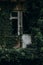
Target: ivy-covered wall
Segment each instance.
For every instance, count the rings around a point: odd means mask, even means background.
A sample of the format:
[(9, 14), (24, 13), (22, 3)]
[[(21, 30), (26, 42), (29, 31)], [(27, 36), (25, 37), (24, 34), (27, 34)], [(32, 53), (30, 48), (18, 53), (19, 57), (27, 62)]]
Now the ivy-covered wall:
[(9, 9), (2, 9), (0, 12), (0, 45), (7, 45), (8, 48), (8, 45), (10, 49), (11, 45), (13, 45), (15, 43), (15, 39), (13, 38), (15, 38), (12, 34), (12, 21), (10, 21), (10, 14)]
[[(9, 11), (7, 6), (7, 9), (3, 9), (2, 11), (0, 10), (0, 60), (3, 60), (1, 61), (2, 64), (2, 61), (6, 60), (5, 61), (8, 61), (8, 62), (13, 61), (13, 63), (17, 63), (15, 65), (28, 65), (29, 61), (30, 61), (30, 64), (29, 65), (32, 65), (33, 64), (34, 65), (36, 64), (36, 65), (43, 65), (43, 1), (42, 0), (28, 0), (28, 1), (26, 1), (26, 7), (27, 7), (28, 11), (26, 12), (26, 17), (27, 17), (26, 23), (28, 23), (28, 26), (27, 26), (28, 32), (30, 32), (32, 36), (32, 45), (29, 46), (28, 48), (23, 50), (21, 49), (19, 50), (18, 48), (17, 51), (15, 49), (7, 49), (7, 48), (10, 48), (15, 45), (13, 45), (15, 43), (15, 40), (14, 39), (15, 39), (15, 37), (9, 37), (9, 36), (12, 36), (12, 32), (11, 31), (12, 31), (11, 23), (9, 19)], [(29, 58), (31, 58), (32, 62), (30, 60)], [(7, 47), (7, 48), (4, 48), (4, 47)], [(25, 62), (27, 63), (25, 64)], [(31, 51), (31, 50), (33, 50)], [(35, 60), (35, 59), (37, 59)], [(17, 61), (15, 62), (15, 61)], [(29, 50), (28, 49), (29, 49)], [(31, 49), (31, 50), (30, 50)], [(30, 50), (30, 51), (29, 50)], [(39, 60), (40, 59), (40, 60)], [(28, 60), (28, 61), (27, 60)], [(34, 60), (34, 61), (33, 60)], [(37, 61), (37, 62), (36, 62)], [(22, 64), (23, 63), (23, 64)], [(31, 63), (32, 63), (32, 64)]]

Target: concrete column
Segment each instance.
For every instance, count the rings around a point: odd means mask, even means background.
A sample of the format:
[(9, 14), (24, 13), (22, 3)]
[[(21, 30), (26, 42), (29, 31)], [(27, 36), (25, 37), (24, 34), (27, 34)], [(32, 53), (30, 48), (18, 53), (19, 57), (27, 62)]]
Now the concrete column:
[(23, 21), (22, 15), (22, 11), (18, 11), (18, 35), (19, 35), (23, 34), (23, 30), (22, 19)]
[(20, 41), (20, 46), (22, 46), (22, 38), (23, 30), (22, 19), (23, 21), (22, 16), (22, 11), (18, 11), (18, 33)]

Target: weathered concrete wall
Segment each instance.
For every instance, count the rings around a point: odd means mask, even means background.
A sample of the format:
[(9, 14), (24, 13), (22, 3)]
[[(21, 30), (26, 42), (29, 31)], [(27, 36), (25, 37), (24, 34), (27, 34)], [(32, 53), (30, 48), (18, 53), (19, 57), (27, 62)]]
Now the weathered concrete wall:
[(31, 35), (25, 34), (23, 34), (22, 39), (22, 48), (26, 48), (26, 46), (31, 44), (32, 43), (31, 40)]

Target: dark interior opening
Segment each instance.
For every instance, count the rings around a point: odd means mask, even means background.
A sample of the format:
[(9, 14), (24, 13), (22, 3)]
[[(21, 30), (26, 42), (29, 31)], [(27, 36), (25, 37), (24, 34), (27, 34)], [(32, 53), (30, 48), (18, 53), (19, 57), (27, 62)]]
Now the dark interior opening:
[(17, 19), (13, 19), (12, 22), (12, 34), (17, 34), (17, 27), (18, 29), (17, 25), (18, 27), (17, 23)]
[(25, 16), (27, 16), (24, 12), (23, 14), (23, 32), (24, 34), (28, 34), (29, 33), (29, 29), (27, 17)]
[(12, 16), (15, 17), (17, 17), (17, 12), (12, 12)]

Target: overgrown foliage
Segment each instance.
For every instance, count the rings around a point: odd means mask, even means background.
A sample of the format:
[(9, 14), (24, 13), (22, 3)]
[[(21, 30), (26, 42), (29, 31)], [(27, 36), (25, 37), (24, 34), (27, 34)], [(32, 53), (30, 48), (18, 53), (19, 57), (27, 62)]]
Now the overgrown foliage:
[[(41, 64), (42, 65), (43, 61), (41, 60), (43, 60), (42, 55), (42, 53), (40, 53), (40, 58), (37, 54), (37, 50), (33, 49), (35, 50), (29, 49), (0, 49), (0, 62), (3, 62), (0, 64), (4, 64), (2, 63), (7, 64), (8, 61), (8, 65), (10, 63), (12, 65), (12, 63), (16, 65), (24, 65), (25, 63), (25, 65), (29, 64), (32, 65), (33, 64), (34, 65), (35, 62), (35, 65), (38, 65), (36, 64), (40, 65)], [(39, 62), (40, 60), (40, 64)]]
[[(10, 14), (9, 10), (8, 10), (8, 6), (7, 9), (4, 9), (2, 8), (4, 10), (0, 11), (0, 61), (4, 59), (5, 60), (11, 61), (11, 60), (17, 63), (17, 64), (24, 65), (25, 64), (25, 61), (27, 63), (32, 61), (29, 61), (30, 58), (33, 61), (35, 58), (40, 59), (41, 64), (38, 64), (39, 62), (36, 65), (43, 65), (43, 53), (42, 52), (43, 52), (43, 0), (28, 0), (26, 1), (25, 6), (27, 10), (25, 13), (26, 16), (25, 17), (24, 19), (27, 25), (27, 26), (25, 26), (26, 27), (26, 30), (27, 32), (26, 33), (31, 34), (32, 37), (32, 44), (31, 47), (28, 48), (27, 49), (21, 49), (20, 50), (18, 49), (16, 50), (16, 49), (11, 49), (16, 41), (15, 40), (16, 38), (13, 37), (12, 39), (11, 37), (7, 37), (11, 35), (12, 36), (12, 32), (11, 31), (12, 31), (11, 24), (9, 19), (9, 14)], [(6, 48), (10, 48), (10, 49), (6, 49)], [(30, 50), (30, 49), (33, 49), (33, 50)], [(34, 49), (36, 49), (35, 51)], [(33, 65), (35, 65), (34, 63)], [(7, 47), (5, 48), (5, 47)], [(31, 47), (33, 47), (31, 48)], [(28, 60), (26, 61), (26, 60)], [(22, 64), (22, 63), (24, 63)], [(30, 65), (30, 64), (29, 64)]]

